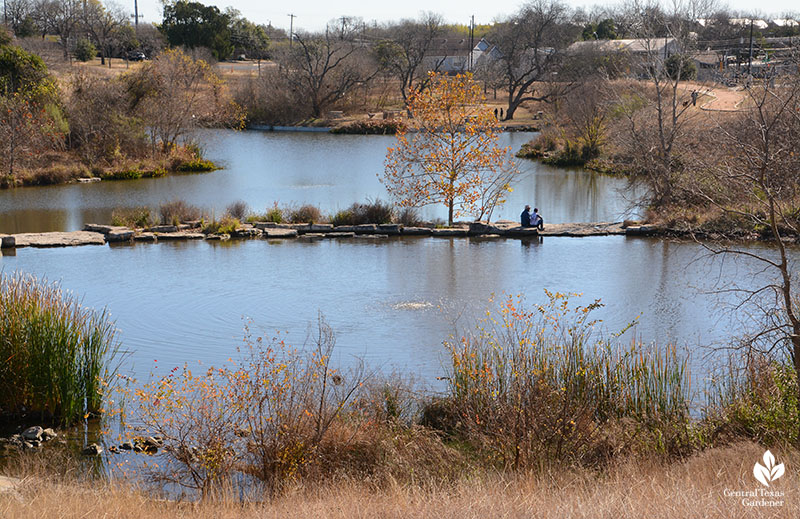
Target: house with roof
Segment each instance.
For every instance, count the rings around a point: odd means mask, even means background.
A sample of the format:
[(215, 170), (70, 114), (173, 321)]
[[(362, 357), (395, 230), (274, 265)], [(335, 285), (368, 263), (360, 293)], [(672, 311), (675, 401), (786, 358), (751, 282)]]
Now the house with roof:
[(447, 74), (457, 74), (472, 71), (486, 62), (498, 59), (502, 55), (495, 45), (494, 46), (482, 37), (471, 49), (467, 38), (442, 38), (436, 40), (425, 60), (426, 65), (428, 69)]
[(680, 51), (677, 39), (670, 37), (652, 38), (577, 41), (567, 48), (567, 55), (576, 56), (612, 56), (625, 58), (629, 65), (630, 75), (643, 75), (654, 68), (659, 69), (663, 66), (664, 61), (672, 55)]

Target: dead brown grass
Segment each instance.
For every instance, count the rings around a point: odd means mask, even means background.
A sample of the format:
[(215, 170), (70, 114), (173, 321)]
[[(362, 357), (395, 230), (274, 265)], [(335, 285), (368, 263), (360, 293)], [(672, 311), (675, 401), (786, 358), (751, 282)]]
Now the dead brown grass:
[(0, 495), (0, 517), (11, 519), (33, 517), (85, 518), (104, 517), (133, 519), (163, 517), (222, 518), (247, 517), (270, 518), (426, 518), (545, 517), (572, 518), (732, 519), (749, 517), (790, 518), (800, 517), (799, 452), (773, 449), (776, 457), (787, 466), (786, 475), (773, 484), (772, 489), (784, 492), (784, 506), (772, 508), (755, 508), (742, 505), (741, 498), (726, 497), (723, 490), (755, 490), (760, 486), (752, 476), (753, 464), (761, 459), (764, 447), (753, 443), (743, 443), (709, 450), (684, 461), (664, 466), (646, 462), (623, 464), (603, 473), (572, 471), (542, 475), (488, 475), (464, 480), (454, 485), (431, 489), (397, 484), (384, 489), (376, 489), (361, 482), (349, 481), (310, 489), (298, 488), (271, 502), (242, 504), (232, 500), (214, 503), (178, 503), (156, 500), (123, 484), (84, 484), (29, 475), (16, 496), (9, 494)]

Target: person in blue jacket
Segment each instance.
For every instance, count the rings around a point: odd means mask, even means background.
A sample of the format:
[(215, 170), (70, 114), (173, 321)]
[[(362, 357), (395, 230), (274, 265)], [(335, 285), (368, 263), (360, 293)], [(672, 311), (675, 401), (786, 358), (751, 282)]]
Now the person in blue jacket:
[(530, 206), (526, 205), (522, 213), (521, 214), (521, 226), (524, 227), (531, 227), (531, 223)]

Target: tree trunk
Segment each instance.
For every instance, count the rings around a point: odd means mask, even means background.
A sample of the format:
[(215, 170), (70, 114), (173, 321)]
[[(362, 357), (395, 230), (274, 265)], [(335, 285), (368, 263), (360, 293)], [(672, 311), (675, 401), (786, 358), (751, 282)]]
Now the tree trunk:
[(452, 199), (449, 201), (448, 208), (449, 209), (448, 216), (448, 227), (452, 227), (453, 223), (453, 210), (454, 202)]

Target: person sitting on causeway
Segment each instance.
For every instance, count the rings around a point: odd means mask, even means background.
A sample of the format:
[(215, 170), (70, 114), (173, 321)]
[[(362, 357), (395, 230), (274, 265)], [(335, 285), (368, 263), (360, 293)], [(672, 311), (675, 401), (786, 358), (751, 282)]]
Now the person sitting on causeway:
[(521, 226), (524, 227), (531, 227), (531, 223), (530, 206), (526, 205), (523, 212), (521, 214)]
[(536, 227), (541, 231), (543, 230), (543, 219), (538, 212), (538, 208), (534, 208), (534, 213), (530, 217), (530, 222), (531, 226)]

